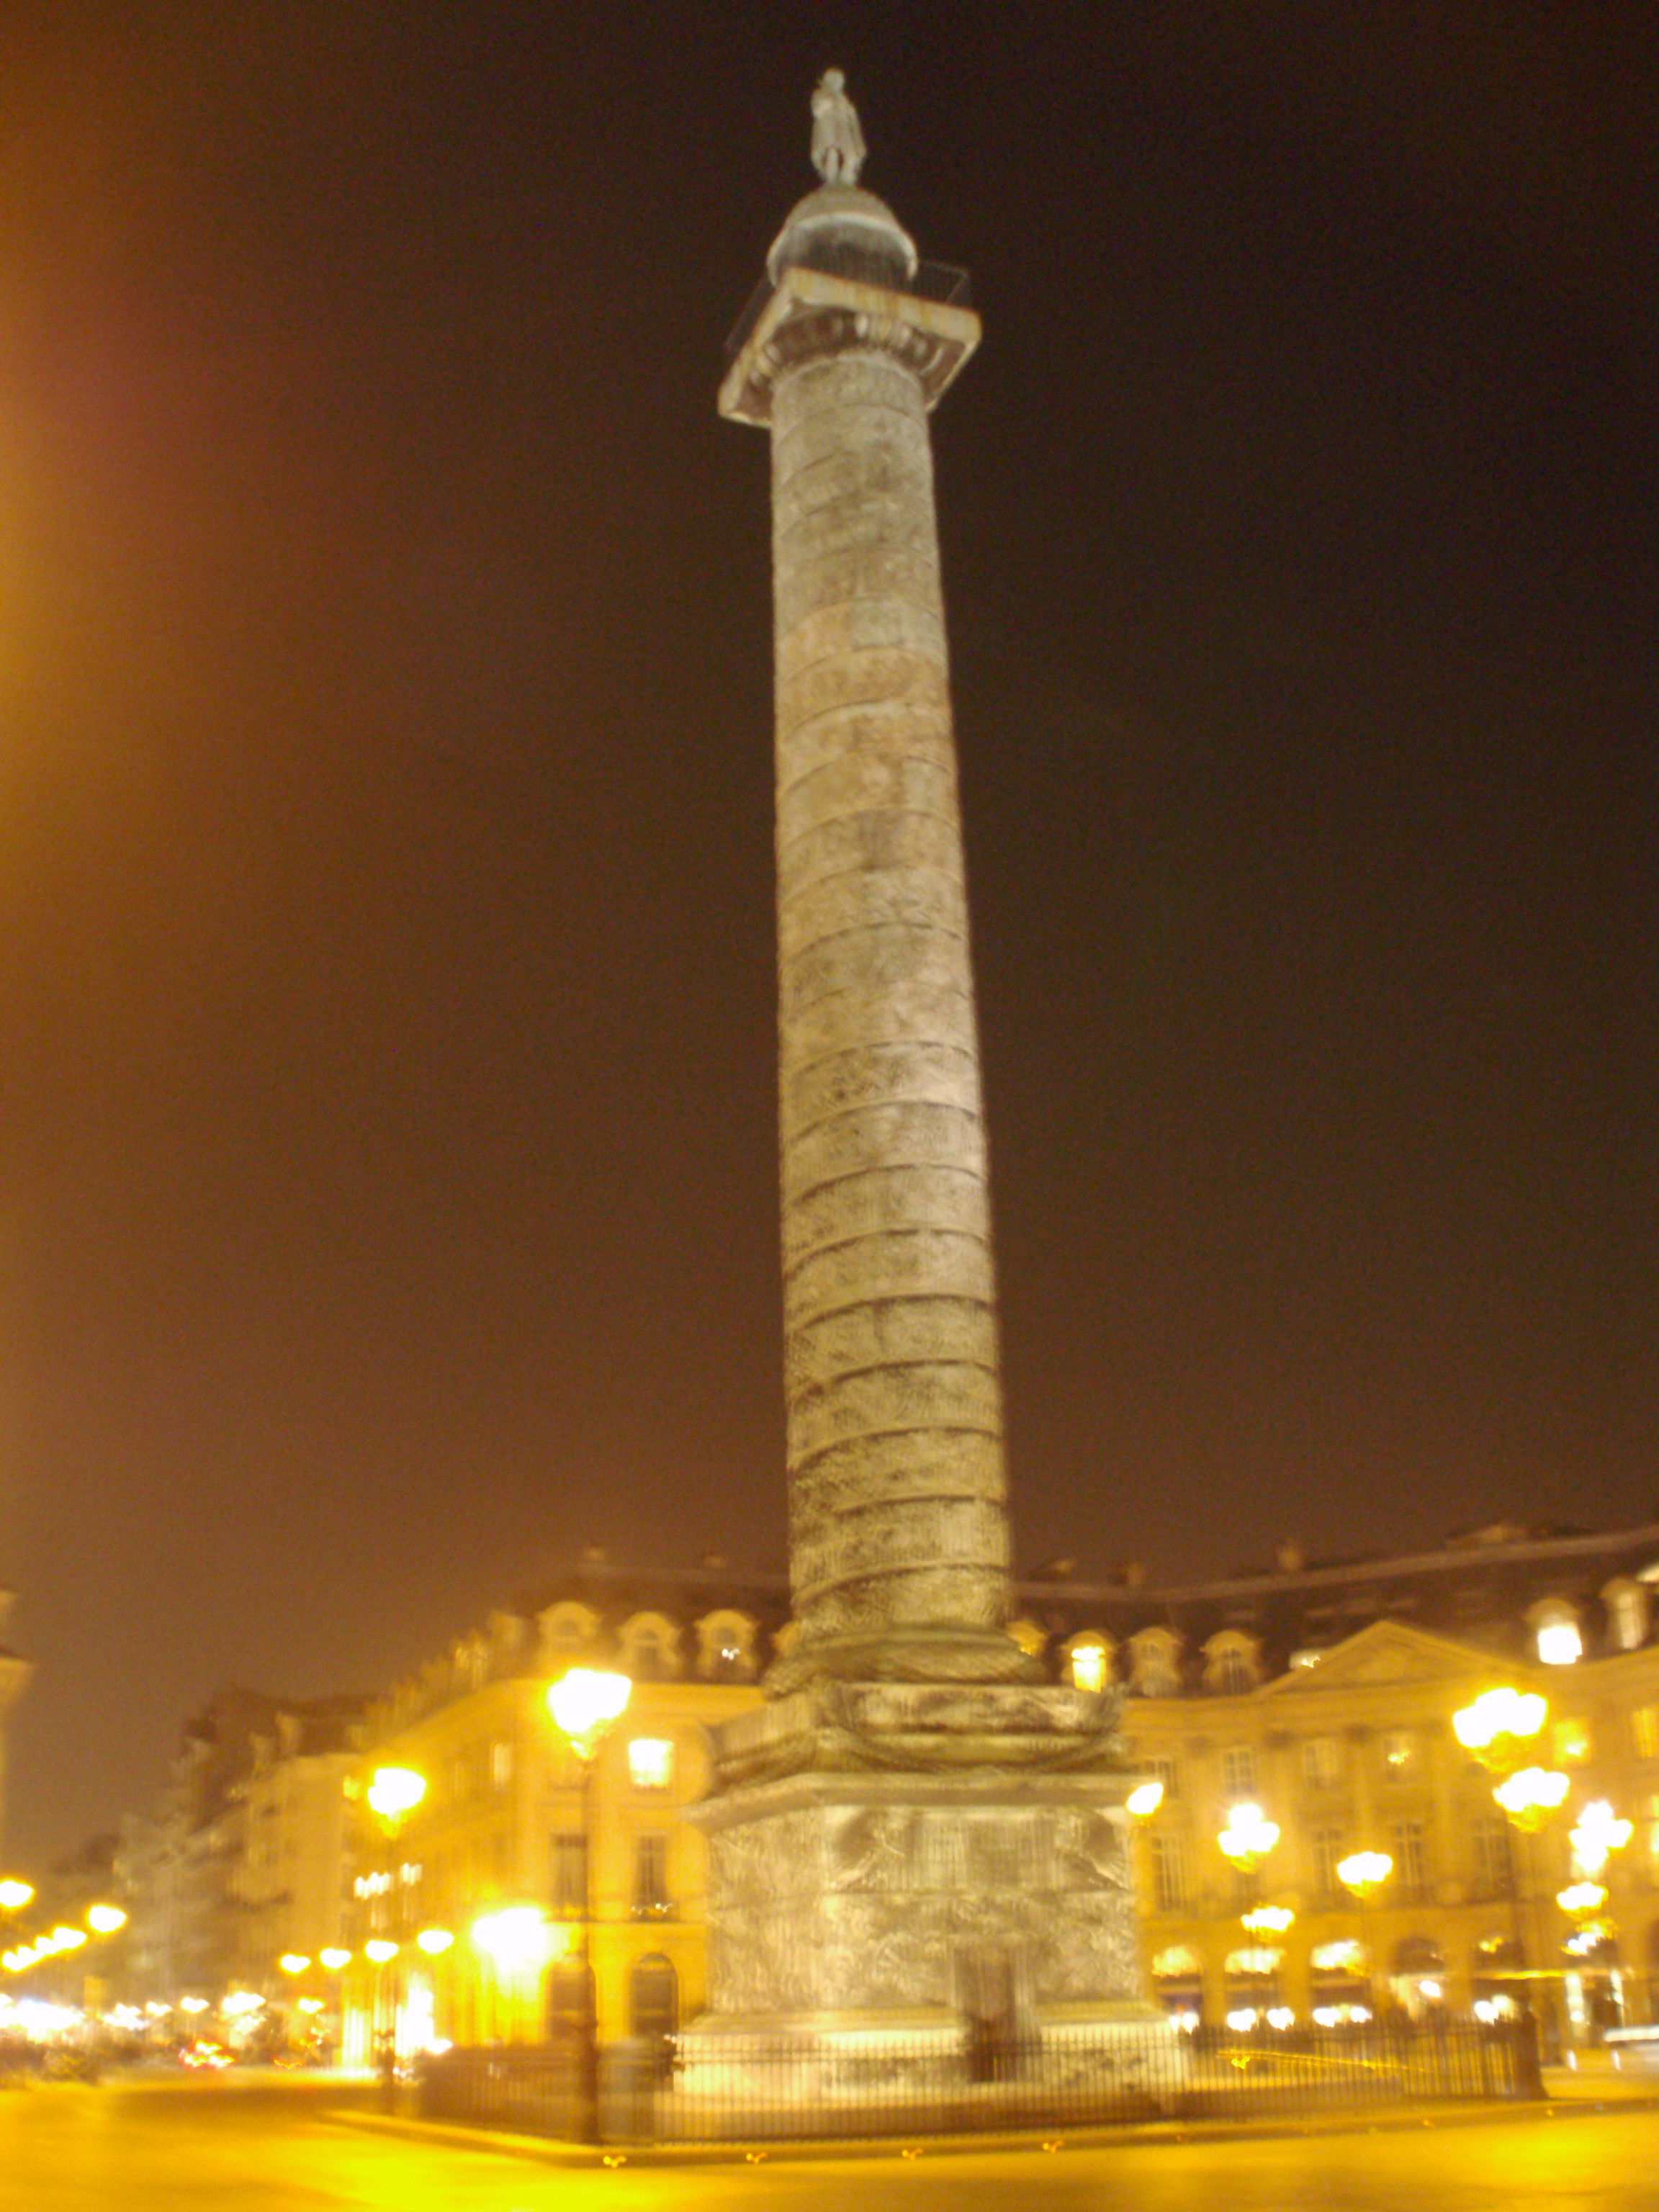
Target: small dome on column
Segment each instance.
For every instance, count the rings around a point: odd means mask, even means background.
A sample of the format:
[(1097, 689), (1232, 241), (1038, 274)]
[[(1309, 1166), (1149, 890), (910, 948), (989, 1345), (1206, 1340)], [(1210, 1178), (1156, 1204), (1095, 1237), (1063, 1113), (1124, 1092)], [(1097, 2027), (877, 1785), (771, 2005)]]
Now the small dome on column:
[(917, 247), (889, 208), (879, 198), (856, 185), (829, 182), (803, 198), (792, 210), (767, 257), (768, 275), (775, 285), (787, 268), (805, 267), (852, 281), (902, 289), (914, 278), (918, 264)]

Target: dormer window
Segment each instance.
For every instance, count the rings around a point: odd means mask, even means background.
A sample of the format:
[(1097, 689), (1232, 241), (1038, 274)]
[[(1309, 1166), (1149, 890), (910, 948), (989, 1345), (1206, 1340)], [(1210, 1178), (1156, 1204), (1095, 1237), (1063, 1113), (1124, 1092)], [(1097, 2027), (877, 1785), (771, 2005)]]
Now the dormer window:
[(1534, 1634), (1536, 1655), (1540, 1663), (1553, 1666), (1571, 1665), (1582, 1658), (1583, 1645), (1575, 1608), (1562, 1599), (1547, 1599), (1533, 1607), (1528, 1617)]
[(678, 1637), (674, 1624), (662, 1614), (635, 1615), (624, 1625), (621, 1635), (623, 1670), (636, 1682), (655, 1682), (676, 1679), (679, 1674)]
[(1225, 1631), (1206, 1643), (1205, 1686), (1215, 1695), (1244, 1695), (1257, 1686), (1260, 1677), (1255, 1640), (1240, 1631)]
[(1130, 1686), (1136, 1694), (1146, 1697), (1179, 1696), (1182, 1687), (1180, 1653), (1181, 1639), (1174, 1631), (1160, 1627), (1144, 1630), (1130, 1638), (1131, 1666)]
[(1113, 1678), (1113, 1650), (1108, 1640), (1097, 1632), (1089, 1632), (1073, 1638), (1065, 1649), (1065, 1674), (1073, 1687), (1095, 1693), (1105, 1688)]
[(1649, 1591), (1641, 1582), (1622, 1577), (1608, 1583), (1601, 1593), (1607, 1611), (1609, 1642), (1614, 1650), (1629, 1650), (1639, 1648), (1646, 1641), (1649, 1617)]
[(697, 1671), (703, 1679), (717, 1682), (746, 1682), (754, 1680), (756, 1670), (753, 1649), (755, 1625), (746, 1615), (732, 1610), (721, 1610), (704, 1617), (697, 1624), (698, 1648)]

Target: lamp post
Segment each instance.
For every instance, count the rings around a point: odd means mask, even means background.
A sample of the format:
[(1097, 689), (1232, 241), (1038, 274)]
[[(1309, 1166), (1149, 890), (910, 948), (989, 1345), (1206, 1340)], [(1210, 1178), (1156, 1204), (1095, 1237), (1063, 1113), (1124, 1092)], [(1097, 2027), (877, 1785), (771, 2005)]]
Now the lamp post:
[(376, 1769), (364, 1794), (366, 1802), (380, 1823), (386, 1838), (384, 1869), (387, 1935), (366, 1942), (363, 1953), (375, 1968), (373, 2014), (376, 2025), (373, 2033), (374, 2049), (380, 2076), (382, 2107), (387, 2113), (395, 2110), (397, 2088), (398, 1988), (397, 1976), (386, 1971), (398, 1959), (402, 1927), (401, 1904), (393, 1909), (397, 1894), (396, 1840), (403, 1823), (424, 1799), (428, 1786), (425, 1776), (409, 1767), (389, 1765)]
[(626, 1709), (633, 1687), (628, 1676), (612, 1671), (573, 1668), (550, 1685), (544, 1697), (550, 1717), (576, 1758), (580, 1765), (583, 1888), (580, 1942), (581, 1998), (579, 2056), (581, 2121), (586, 2139), (597, 2139), (599, 2112), (599, 2045), (596, 1984), (592, 1936), (594, 1889), (592, 1873), (592, 1784), (597, 1758), (605, 1738)]
[(1240, 1802), (1231, 1806), (1225, 1824), (1216, 1837), (1218, 1847), (1236, 1869), (1249, 1878), (1261, 1862), (1275, 1846), (1281, 1832), (1278, 1825), (1265, 1818), (1257, 1804)]
[[(1526, 1746), (1540, 1735), (1547, 1715), (1547, 1702), (1539, 1692), (1522, 1693), (1506, 1686), (1486, 1691), (1453, 1717), (1454, 1734), (1488, 1771), (1501, 1778), (1493, 1785), (1492, 1796), (1524, 1840), (1532, 1838), (1564, 1802), (1570, 1786), (1567, 1776), (1534, 1765), (1522, 1765)], [(1529, 1847), (1523, 1845), (1521, 1881), (1517, 1884), (1514, 1914), (1516, 1941), (1522, 1950), (1521, 1972), (1526, 1972), (1528, 1904), (1538, 1885)], [(1539, 1974), (1546, 1946), (1540, 1907), (1533, 1936), (1540, 1957)]]
[[(1392, 1876), (1395, 1863), (1389, 1854), (1371, 1850), (1351, 1853), (1336, 1865), (1337, 1878), (1352, 1894), (1364, 1913)], [(1362, 1940), (1360, 1948), (1366, 1960), (1366, 1984), (1370, 2006), (1374, 2017), (1377, 2010), (1377, 1990), (1371, 1978), (1375, 1940), (1368, 1944)]]

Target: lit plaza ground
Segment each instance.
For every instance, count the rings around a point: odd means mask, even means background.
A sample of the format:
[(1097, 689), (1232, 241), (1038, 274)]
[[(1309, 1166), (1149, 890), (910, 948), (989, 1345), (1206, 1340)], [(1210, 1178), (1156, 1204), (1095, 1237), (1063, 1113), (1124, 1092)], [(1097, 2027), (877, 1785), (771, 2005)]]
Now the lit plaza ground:
[(837, 2212), (851, 2201), (927, 2212), (994, 2212), (1118, 2203), (1165, 2212), (1206, 2212), (1223, 2200), (1238, 2212), (1388, 2212), (1407, 2203), (1425, 2211), (1648, 2212), (1659, 2166), (1659, 2110), (1646, 2101), (1491, 2121), (1409, 2119), (1394, 2124), (1267, 2136), (1199, 2136), (1182, 2141), (1063, 2143), (1055, 2150), (927, 2147), (918, 2155), (879, 2151), (845, 2158), (574, 2167), (342, 2125), (324, 2116), (341, 2094), (331, 2086), (154, 2085), (35, 2087), (0, 2097), (0, 2198), (19, 2212), (313, 2212), (331, 2206), (366, 2212), (583, 2212), (590, 2205), (617, 2212), (720, 2212), (749, 2207)]

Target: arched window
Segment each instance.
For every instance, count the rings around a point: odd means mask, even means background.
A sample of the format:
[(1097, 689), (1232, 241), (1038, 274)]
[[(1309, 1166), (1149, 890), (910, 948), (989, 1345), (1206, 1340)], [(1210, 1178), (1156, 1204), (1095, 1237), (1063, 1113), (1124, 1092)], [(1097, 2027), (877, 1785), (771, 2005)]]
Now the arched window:
[(1534, 1634), (1536, 1655), (1540, 1664), (1565, 1665), (1575, 1663), (1583, 1655), (1583, 1642), (1576, 1607), (1559, 1598), (1546, 1598), (1530, 1609), (1528, 1618)]
[(551, 1663), (568, 1660), (592, 1644), (599, 1632), (599, 1619), (590, 1607), (574, 1601), (564, 1601), (548, 1607), (538, 1618), (544, 1651)]
[(1227, 1630), (1210, 1638), (1203, 1647), (1206, 1657), (1205, 1687), (1218, 1695), (1243, 1695), (1256, 1688), (1261, 1678), (1256, 1640), (1241, 1631)]
[(697, 1673), (703, 1680), (722, 1682), (747, 1682), (754, 1680), (757, 1670), (754, 1654), (755, 1623), (750, 1617), (736, 1610), (722, 1609), (703, 1617), (696, 1624), (698, 1640)]
[(1063, 1647), (1064, 1678), (1078, 1689), (1098, 1692), (1112, 1683), (1115, 1674), (1115, 1649), (1110, 1638), (1097, 1632), (1089, 1631), (1073, 1637)]
[(1130, 1688), (1137, 1694), (1147, 1697), (1170, 1697), (1178, 1695), (1182, 1690), (1181, 1638), (1174, 1630), (1157, 1626), (1137, 1632), (1128, 1640), (1131, 1656)]
[(620, 1639), (623, 1669), (635, 1682), (653, 1682), (678, 1679), (681, 1670), (678, 1632), (674, 1623), (660, 1613), (633, 1615), (623, 1626)]

